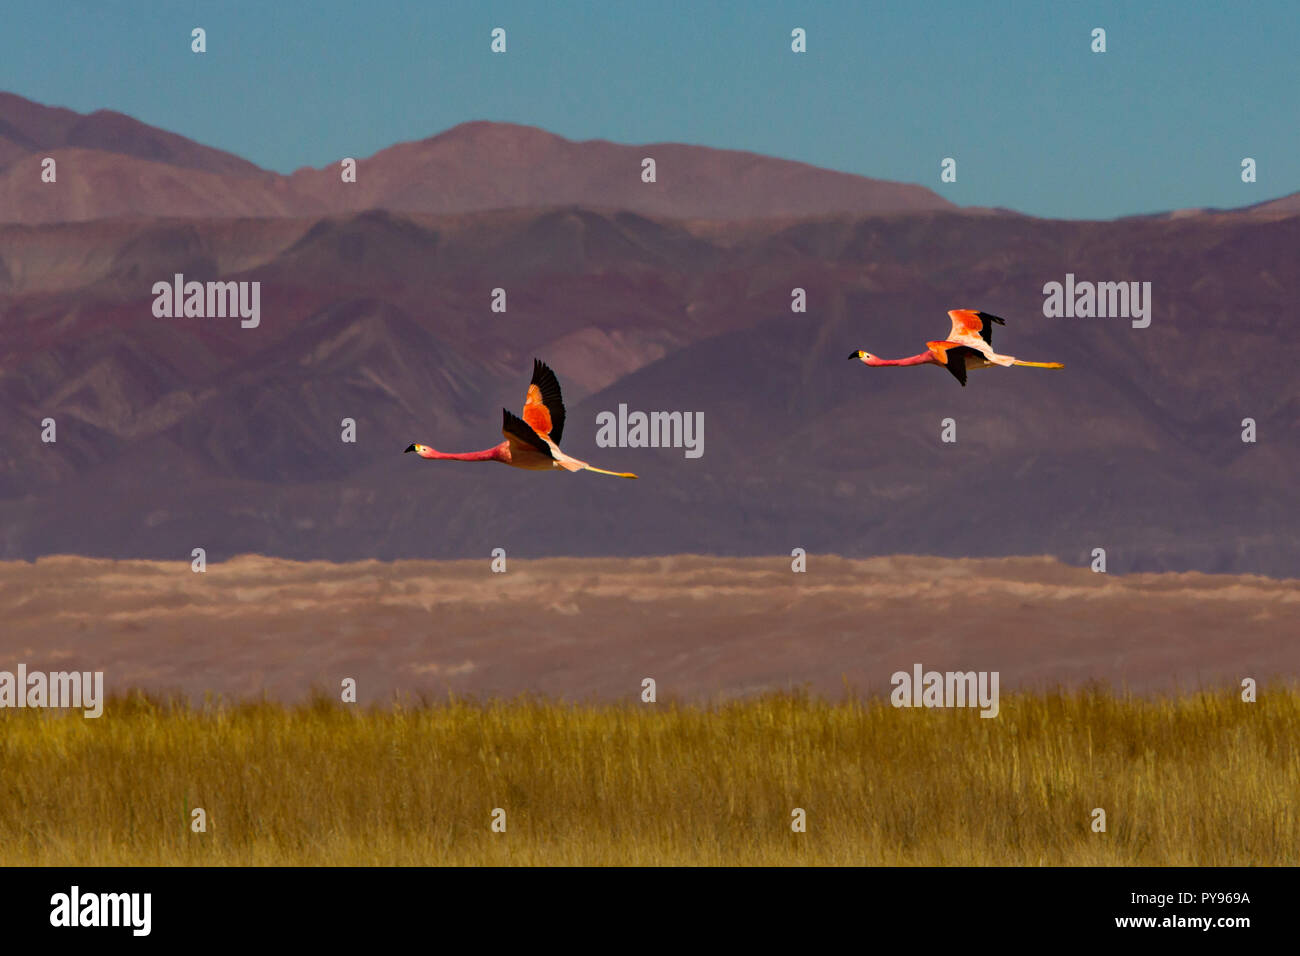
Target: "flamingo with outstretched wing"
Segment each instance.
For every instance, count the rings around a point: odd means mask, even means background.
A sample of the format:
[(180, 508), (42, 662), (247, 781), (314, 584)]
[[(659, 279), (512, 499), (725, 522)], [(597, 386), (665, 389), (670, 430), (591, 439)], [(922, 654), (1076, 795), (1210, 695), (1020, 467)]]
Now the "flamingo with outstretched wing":
[(532, 378), (527, 391), (521, 418), (504, 409), (502, 431), (505, 441), (488, 449), (463, 453), (443, 453), (425, 444), (413, 443), (404, 450), (432, 460), (493, 461), (528, 470), (545, 470), (562, 469), (572, 472), (585, 470), (610, 476), (633, 479), (638, 477), (634, 474), (606, 471), (564, 453), (559, 447), (565, 419), (565, 410), (558, 381), (552, 370), (544, 363), (535, 358)]
[(992, 326), (1006, 324), (1002, 317), (976, 310), (952, 310), (947, 313), (953, 322), (947, 340), (927, 342), (927, 351), (902, 359), (884, 359), (862, 350), (856, 350), (849, 356), (850, 360), (857, 359), (872, 367), (898, 367), (924, 365), (935, 365), (945, 368), (965, 387), (968, 371), (996, 366), (1021, 366), (1043, 368), (1064, 368), (1063, 363), (1023, 361), (1011, 356), (997, 354), (992, 347)]

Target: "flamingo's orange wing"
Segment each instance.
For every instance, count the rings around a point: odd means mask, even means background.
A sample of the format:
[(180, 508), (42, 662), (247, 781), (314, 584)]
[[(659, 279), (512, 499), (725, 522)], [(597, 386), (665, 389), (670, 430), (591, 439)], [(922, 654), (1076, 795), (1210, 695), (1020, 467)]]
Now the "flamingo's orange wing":
[(974, 340), (977, 336), (991, 347), (992, 324), (1006, 324), (1002, 318), (991, 314), (975, 310), (952, 310), (947, 313), (953, 322), (948, 339), (960, 343)]
[(979, 353), (969, 347), (956, 342), (948, 341), (932, 341), (926, 343), (929, 350), (938, 359), (939, 363), (954, 375), (963, 387), (966, 387), (967, 373), (966, 360), (968, 356)]
[(511, 443), (512, 453), (518, 445), (526, 445), (548, 457), (554, 457), (550, 447), (543, 436), (539, 435), (531, 425), (510, 413), (507, 409), (503, 409), (503, 421), (502, 432), (504, 437)]
[(561, 441), (565, 417), (565, 410), (558, 381), (553, 372), (545, 363), (535, 359), (533, 374), (527, 393), (522, 415), (523, 420), (539, 434), (549, 438), (557, 444)]

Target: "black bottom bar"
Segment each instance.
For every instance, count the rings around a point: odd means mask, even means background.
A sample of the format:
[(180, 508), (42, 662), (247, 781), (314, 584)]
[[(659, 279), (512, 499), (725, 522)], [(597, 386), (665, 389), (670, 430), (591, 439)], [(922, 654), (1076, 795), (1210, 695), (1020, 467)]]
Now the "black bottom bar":
[[(1226, 945), (1286, 933), (1300, 876), (1295, 869), (1204, 868), (1054, 869), (462, 869), (49, 869), (1, 869), (0, 918), (7, 942), (19, 939), (143, 942), (283, 940), (295, 943), (371, 942), (401, 933), (437, 944), (470, 937), (498, 946), (504, 937), (528, 942), (639, 941), (659, 948), (716, 938), (732, 947), (748, 937), (767, 944), (786, 937), (805, 946), (838, 937), (867, 942), (901, 934), (919, 943), (1123, 939), (1174, 944), (1205, 938)], [(71, 922), (118, 922), (118, 926), (51, 925)]]

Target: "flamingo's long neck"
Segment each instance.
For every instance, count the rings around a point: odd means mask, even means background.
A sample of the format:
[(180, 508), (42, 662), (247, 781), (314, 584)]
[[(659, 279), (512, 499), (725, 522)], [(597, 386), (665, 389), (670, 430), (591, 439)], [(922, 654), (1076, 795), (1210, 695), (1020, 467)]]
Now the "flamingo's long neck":
[(882, 359), (874, 356), (866, 360), (866, 364), (874, 367), (889, 366), (912, 366), (931, 363), (935, 361), (933, 353), (928, 351), (912, 356), (899, 359)]
[(464, 453), (443, 453), (430, 448), (418, 453), (424, 458), (436, 460), (479, 461), (497, 461), (502, 460), (503, 445), (499, 445), (484, 450)]

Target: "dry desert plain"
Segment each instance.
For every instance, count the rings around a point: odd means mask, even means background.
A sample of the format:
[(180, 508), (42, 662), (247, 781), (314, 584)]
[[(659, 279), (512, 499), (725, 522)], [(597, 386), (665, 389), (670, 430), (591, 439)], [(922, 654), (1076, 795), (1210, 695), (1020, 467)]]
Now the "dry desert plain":
[(892, 557), (855, 560), (811, 554), (804, 574), (791, 572), (791, 558), (508, 559), (505, 573), (492, 573), (489, 560), (325, 563), (245, 556), (193, 573), (188, 562), (116, 561), (67, 557), (0, 563), (0, 669), (103, 671), (106, 691), (299, 702), (317, 690), (336, 697), (344, 677), (355, 678), (361, 705), (408, 697), (512, 697), (523, 694), (575, 701), (639, 700), (643, 678), (655, 678), (660, 699), (703, 702), (773, 691), (805, 691), (826, 696), (885, 694), (893, 672), (913, 669), (999, 671), (1002, 692), (1100, 684), (1114, 691), (1146, 694), (1238, 686), (1248, 676), (1262, 684), (1300, 674), (1300, 586), (1297, 581), (1190, 573), (1113, 576), (1040, 558), (958, 560), (922, 557)]

